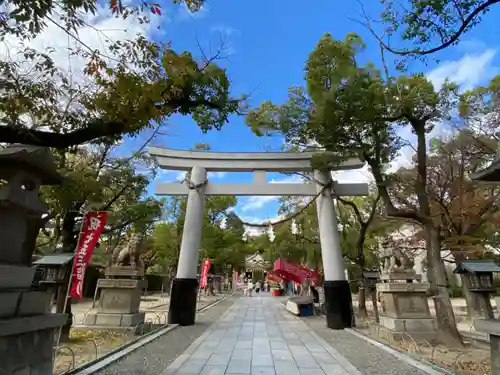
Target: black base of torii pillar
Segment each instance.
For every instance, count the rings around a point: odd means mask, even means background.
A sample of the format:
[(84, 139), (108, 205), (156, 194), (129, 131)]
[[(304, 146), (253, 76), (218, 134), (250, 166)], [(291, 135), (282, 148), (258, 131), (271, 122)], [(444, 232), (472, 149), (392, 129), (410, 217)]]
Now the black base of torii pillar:
[(327, 325), (328, 328), (338, 330), (347, 328), (351, 328), (354, 324), (352, 302), (352, 297), (348, 281), (346, 280), (325, 280), (323, 286), (325, 298), (325, 309)]
[(172, 284), (170, 300), (170, 306), (168, 314), (168, 324), (178, 324), (182, 326), (187, 326), (195, 324), (195, 319), (197, 302), (198, 280), (196, 279), (189, 279), (175, 278)]

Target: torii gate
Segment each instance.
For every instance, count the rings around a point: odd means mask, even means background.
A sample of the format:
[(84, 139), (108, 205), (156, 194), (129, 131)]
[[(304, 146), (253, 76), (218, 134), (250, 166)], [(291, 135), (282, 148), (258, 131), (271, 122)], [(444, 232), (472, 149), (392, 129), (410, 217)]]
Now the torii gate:
[[(155, 158), (162, 169), (190, 171), (190, 180), (183, 183), (161, 183), (156, 186), (156, 194), (162, 196), (188, 196), (186, 214), (176, 277), (173, 281), (168, 318), (169, 324), (192, 325), (195, 321), (197, 294), (197, 270), (202, 231), (203, 204), (205, 195), (266, 196), (317, 196), (316, 202), (324, 273), (324, 287), (327, 327), (334, 329), (342, 329), (351, 327), (353, 314), (351, 293), (345, 275), (336, 215), (334, 207), (333, 196), (363, 196), (368, 194), (368, 183), (333, 183), (330, 171), (359, 169), (365, 165), (358, 159), (352, 159), (324, 170), (313, 170), (311, 164), (315, 152), (289, 153), (276, 152), (254, 153), (235, 153), (175, 150), (153, 147), (148, 147), (148, 153)], [(315, 183), (266, 183), (266, 172), (280, 172), (284, 173), (303, 172), (313, 172)], [(254, 183), (213, 183), (207, 180), (207, 172), (254, 172)]]

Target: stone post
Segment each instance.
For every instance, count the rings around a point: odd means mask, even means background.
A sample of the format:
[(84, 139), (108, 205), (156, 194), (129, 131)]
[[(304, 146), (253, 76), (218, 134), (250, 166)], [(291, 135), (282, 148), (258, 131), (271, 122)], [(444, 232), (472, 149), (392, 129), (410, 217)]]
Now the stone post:
[[(346, 279), (344, 269), (344, 262), (341, 250), (340, 239), (334, 203), (331, 189), (325, 189), (321, 195), (316, 200), (317, 213), (324, 272), (324, 283), (325, 309), (328, 328), (339, 330), (352, 327), (353, 321), (353, 313), (352, 298), (348, 282)], [(314, 177), (317, 182), (317, 189), (318, 193), (322, 190), (324, 185), (332, 182), (330, 171), (324, 171), (314, 170)]]
[[(200, 167), (194, 167), (191, 172), (190, 177), (191, 186), (188, 196), (185, 220), (178, 265), (176, 277), (173, 281), (172, 286), (168, 319), (169, 324), (177, 324), (185, 326), (194, 324), (196, 311), (198, 281), (197, 276), (197, 271), (199, 260), (199, 248), (201, 243), (204, 199), (203, 191), (204, 187), (202, 184), (206, 181), (207, 173), (205, 169)], [(196, 190), (193, 186), (199, 186)]]
[(49, 151), (43, 148), (20, 145), (14, 145), (0, 151), (0, 241), (2, 245), (0, 249), (0, 374), (25, 374), (52, 375), (54, 338), (58, 328), (67, 320), (64, 314), (50, 314), (51, 293), (31, 290), (35, 269), (31, 264), (31, 259), (38, 233), (41, 226), (41, 216), (48, 208), (39, 198), (39, 189), (41, 185), (53, 185), (61, 182), (61, 177), (57, 172)]

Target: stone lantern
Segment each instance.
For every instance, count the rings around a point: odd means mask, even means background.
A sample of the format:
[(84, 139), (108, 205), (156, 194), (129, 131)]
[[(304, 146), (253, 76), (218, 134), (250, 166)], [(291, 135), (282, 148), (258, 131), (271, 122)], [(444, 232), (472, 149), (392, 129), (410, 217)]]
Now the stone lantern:
[(490, 300), (490, 295), (495, 292), (495, 288), (493, 284), (493, 273), (500, 272), (500, 267), (495, 264), (493, 260), (468, 260), (459, 263), (454, 272), (455, 273), (464, 275), (463, 282), (466, 283), (470, 292), (476, 295), (485, 318), (493, 319), (494, 317)]
[(58, 328), (64, 324), (66, 316), (62, 314), (51, 314), (49, 310), (51, 295), (47, 292), (30, 290), (36, 269), (31, 264), (32, 254), (35, 248), (36, 240), (41, 224), (41, 217), (48, 209), (39, 197), (40, 185), (53, 185), (61, 183), (62, 179), (58, 172), (48, 149), (23, 145), (13, 145), (0, 151), (0, 241), (2, 245), (0, 249), (0, 358), (1, 370), (8, 374), (24, 373), (46, 375), (52, 374), (52, 363), (54, 335)]

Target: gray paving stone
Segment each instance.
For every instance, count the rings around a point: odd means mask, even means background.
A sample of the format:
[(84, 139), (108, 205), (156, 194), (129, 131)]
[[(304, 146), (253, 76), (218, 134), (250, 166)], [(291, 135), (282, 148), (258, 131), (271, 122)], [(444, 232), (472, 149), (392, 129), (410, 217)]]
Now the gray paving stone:
[(300, 374), (303, 375), (326, 375), (324, 371), (322, 369), (318, 368), (299, 368)]
[(211, 355), (206, 364), (206, 365), (213, 366), (227, 366), (230, 360), (231, 354), (231, 352), (228, 352), (224, 354), (215, 353)]
[(228, 365), (226, 372), (226, 374), (250, 374), (251, 370), (251, 360), (249, 359), (231, 359)]
[(295, 363), (291, 352), (288, 350), (272, 350), (272, 354), (273, 358), (276, 364), (276, 361), (282, 361)]
[(288, 346), (285, 341), (271, 341), (270, 344), (272, 350), (287, 350), (288, 348)]
[(224, 375), (226, 370), (226, 366), (209, 366), (207, 365), (206, 367), (205, 365), (200, 373), (200, 375)]
[(274, 368), (275, 366), (275, 369), (276, 375), (300, 375), (299, 369), (298, 368), (295, 364), (294, 362), (276, 362)]
[(320, 365), (324, 372), (328, 375), (349, 375), (343, 367), (339, 364), (320, 364)]
[(267, 354), (271, 355), (271, 351), (270, 346), (266, 345), (264, 345), (257, 347), (253, 347), (252, 350), (253, 354)]
[(271, 353), (267, 354), (253, 353), (252, 358), (252, 366), (264, 367), (267, 366), (273, 366), (274, 362)]
[(252, 366), (251, 371), (251, 375), (275, 375), (275, 371), (274, 367), (270, 366), (271, 367)]
[(202, 359), (192, 359), (190, 358), (184, 362), (180, 368), (176, 373), (177, 374), (194, 375), (199, 375), (206, 362), (206, 360)]
[(231, 359), (250, 359), (251, 361), (252, 355), (252, 350), (250, 349), (234, 349), (234, 350), (231, 356)]
[(251, 340), (245, 341), (244, 341), (240, 340), (242, 341), (237, 341), (234, 349), (236, 350), (241, 349), (252, 349), (253, 342)]
[(318, 362), (314, 359), (312, 355), (308, 353), (306, 354), (298, 354), (292, 353), (293, 357), (294, 358), (296, 363), (299, 368), (319, 368), (319, 366)]
[(213, 348), (212, 350), (203, 348), (199, 348), (192, 354), (191, 355), (190, 359), (203, 359), (207, 360), (213, 353)]

